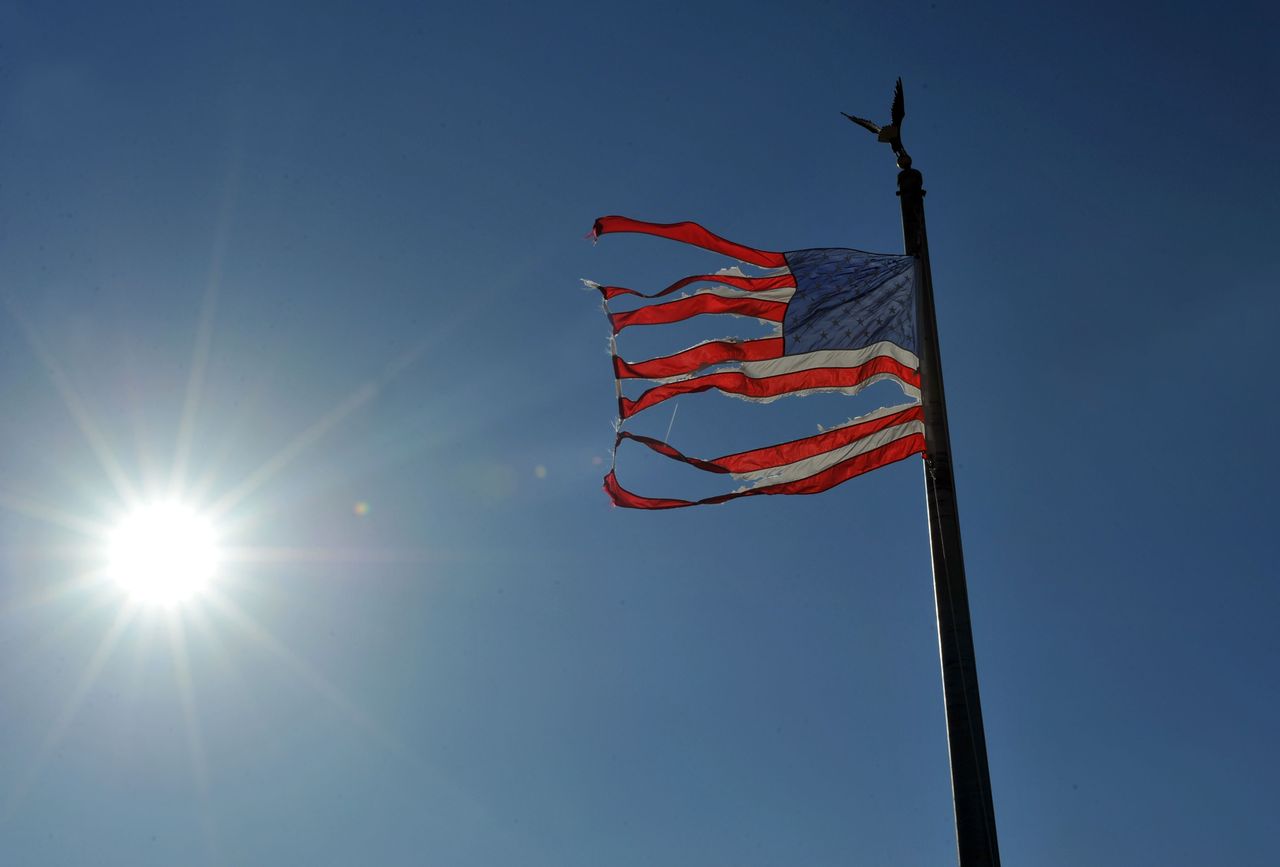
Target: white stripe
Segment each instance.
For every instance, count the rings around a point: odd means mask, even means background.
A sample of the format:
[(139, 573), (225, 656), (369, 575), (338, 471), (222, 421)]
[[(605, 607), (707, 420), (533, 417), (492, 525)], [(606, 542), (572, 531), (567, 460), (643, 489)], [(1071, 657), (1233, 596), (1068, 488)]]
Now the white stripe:
[(785, 303), (790, 301), (796, 291), (795, 287), (780, 287), (775, 289), (754, 291), (749, 291), (724, 284), (716, 284), (693, 292), (693, 296), (707, 294), (730, 298), (747, 298), (781, 302)]
[(731, 474), (736, 478), (752, 482), (751, 487), (786, 483), (810, 477), (853, 457), (868, 452), (904, 437), (924, 431), (923, 421), (910, 421), (878, 431), (839, 448), (775, 468)]
[[(620, 312), (629, 313), (645, 309), (654, 309), (677, 303), (699, 295), (711, 295), (733, 299), (755, 299), (787, 304), (792, 298), (796, 290), (794, 286), (777, 288), (769, 290), (749, 291), (724, 284), (718, 284), (690, 292), (685, 292), (657, 303), (642, 304), (630, 310)], [(735, 314), (728, 311), (728, 315), (753, 316), (746, 313)], [(615, 302), (622, 298), (614, 298)], [(760, 320), (771, 322), (775, 320)]]
[[(750, 378), (757, 379), (818, 368), (848, 368), (857, 367), (875, 357), (886, 356), (893, 358), (913, 371), (919, 368), (919, 361), (916, 355), (888, 341), (882, 341), (857, 350), (823, 350), (814, 352), (783, 356), (779, 358), (754, 361), (732, 361), (715, 363), (689, 373), (660, 378), (635, 378), (636, 380), (663, 383), (677, 382), (711, 373), (740, 372)], [(642, 364), (656, 359), (647, 359), (633, 364)]]
[(743, 362), (739, 363), (741, 372), (752, 378), (763, 378), (818, 368), (851, 368), (859, 366), (876, 357), (889, 356), (912, 370), (918, 369), (919, 361), (916, 355), (888, 341), (883, 341), (855, 350), (824, 350), (784, 356), (776, 359)]
[(818, 425), (820, 433), (828, 433), (848, 427), (872, 421), (886, 416), (904, 411), (920, 404), (920, 400), (915, 400), (909, 403), (879, 408), (869, 413), (848, 419), (844, 422), (828, 427)]
[(785, 266), (773, 268), (766, 268), (759, 266), (752, 266), (756, 273), (747, 274), (739, 264), (727, 267), (717, 270), (716, 275), (724, 275), (740, 277), (753, 278), (761, 276), (767, 277), (772, 276), (778, 276), (790, 273), (789, 268)]
[(907, 383), (893, 373), (879, 373), (855, 385), (846, 387), (827, 387), (807, 389), (800, 389), (773, 396), (757, 397), (728, 392), (721, 392), (727, 397), (758, 403), (770, 403), (781, 398), (792, 397), (801, 397), (820, 393), (840, 394), (848, 396), (856, 395), (865, 388), (882, 381), (892, 381), (898, 384), (906, 396), (919, 400), (921, 394), (920, 389)]

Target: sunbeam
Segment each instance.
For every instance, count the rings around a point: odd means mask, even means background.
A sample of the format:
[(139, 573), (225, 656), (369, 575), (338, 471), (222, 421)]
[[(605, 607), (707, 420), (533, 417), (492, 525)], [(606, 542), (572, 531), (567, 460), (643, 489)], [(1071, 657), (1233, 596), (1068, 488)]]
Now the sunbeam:
[(63, 371), (32, 326), (10, 298), (4, 294), (5, 304), (14, 320), (18, 323), (33, 353), (39, 361), (95, 456), (101, 468), (114, 487), (117, 497), (125, 502), (136, 498), (136, 491), (108, 446), (105, 439), (91, 419), (78, 394)]
[[(4, 608), (0, 608), (0, 617), (15, 617), (55, 603), (66, 601), (102, 584), (102, 575), (100, 569), (91, 569), (71, 576), (21, 593), (5, 602)], [(83, 606), (83, 613), (92, 613), (94, 608), (106, 602), (104, 598), (99, 598), (97, 602)], [(47, 558), (46, 552), (41, 552), (41, 558)]]
[(293, 674), (313, 689), (328, 703), (354, 724), (385, 748), (397, 753), (404, 753), (406, 748), (383, 727), (365, 713), (334, 685), (277, 639), (251, 617), (223, 595), (215, 591), (210, 594), (210, 600), (218, 612), (235, 626), (246, 636), (268, 652)]
[(195, 429), (195, 421), (203, 391), (213, 331), (231, 220), (239, 190), (240, 151), (237, 147), (228, 171), (212, 249), (209, 275), (201, 303), (189, 374), (180, 421), (169, 487), (181, 492), (185, 485), (191, 444)]
[(166, 624), (171, 659), (177, 688), (186, 728), (187, 742), (194, 780), (200, 793), (205, 794), (208, 788), (208, 773), (202, 733), (196, 708), (186, 642), (186, 634), (181, 617), (169, 617)]
[(357, 388), (333, 408), (303, 430), (277, 453), (252, 472), (237, 486), (214, 502), (209, 511), (213, 516), (218, 517), (229, 511), (279, 472), (339, 423), (375, 397), (384, 388), (411, 366), (422, 354), (429, 344), (424, 338), (388, 365), (378, 378), (369, 380)]
[(336, 406), (300, 433), (277, 453), (252, 472), (237, 486), (214, 502), (209, 511), (216, 517), (222, 516), (283, 469), (306, 449), (354, 411), (370, 401), (378, 393), (378, 385), (374, 382), (367, 382), (359, 387)]
[(203, 389), (214, 322), (220, 277), (220, 263), (216, 261), (202, 301), (189, 376), (178, 431), (173, 464), (170, 474), (170, 487), (181, 492), (186, 479), (190, 450), (195, 428), (195, 419)]
[(351, 564), (370, 563), (426, 563), (443, 559), (441, 551), (416, 548), (375, 548), (291, 547), (244, 546), (222, 549), (222, 560), (228, 563), (347, 563)]
[(216, 818), (211, 808), (209, 794), (208, 763), (205, 749), (203, 732), (196, 706), (194, 684), (190, 669), (185, 622), (182, 617), (175, 616), (167, 619), (170, 654), (175, 680), (183, 715), (189, 757), (193, 779), (200, 808), (200, 822), (207, 852), (212, 859), (220, 850), (217, 834)]
[(0, 491), (0, 507), (28, 517), (34, 518), (46, 523), (71, 530), (81, 535), (99, 539), (104, 536), (107, 528), (101, 523), (57, 509), (16, 494)]
[[(84, 591), (100, 586), (104, 582), (100, 571), (95, 569), (21, 596), (6, 605), (2, 613), (5, 618), (13, 618), (56, 603), (85, 595)], [(66, 619), (51, 631), (35, 639), (35, 645), (27, 649), (32, 651), (55, 645), (68, 633), (101, 610), (114, 602), (108, 594), (90, 594), (87, 600), (82, 598), (79, 607), (67, 615)]]
[(121, 606), (117, 611), (115, 619), (107, 629), (59, 714), (50, 727), (43, 742), (30, 761), (27, 768), (10, 791), (6, 801), (0, 821), (7, 820), (28, 790), (36, 781), (45, 761), (59, 743), (74, 719), (83, 701), (110, 657), (119, 638), (134, 616), (136, 609), (131, 606)]

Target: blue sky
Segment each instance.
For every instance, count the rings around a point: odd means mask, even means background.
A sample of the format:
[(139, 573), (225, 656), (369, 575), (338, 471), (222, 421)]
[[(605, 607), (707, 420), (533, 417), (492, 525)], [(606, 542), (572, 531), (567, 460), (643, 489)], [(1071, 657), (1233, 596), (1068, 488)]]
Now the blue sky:
[[(775, 251), (834, 245), (897, 253), (901, 235), (891, 154), (838, 112), (882, 118), (897, 75), (907, 84), (906, 144), (923, 174), (992, 778), (1004, 862), (1037, 865), (1273, 865), (1277, 857), (1276, 580), (1271, 336), (1277, 319), (1277, 13), (1266, 4), (1036, 4), (479, 4), (419, 5), (0, 4), (0, 578), (0, 854), (19, 864), (912, 865), (949, 863), (954, 846), (920, 466), (910, 459), (816, 497), (766, 498), (656, 515), (612, 509), (601, 491), (614, 409), (603, 316), (579, 277), (651, 288), (724, 260), (644, 237), (581, 238), (598, 214), (698, 221), (736, 240)], [(213, 596), (168, 614), (132, 609), (112, 583), (95, 582), (104, 531), (135, 498), (164, 496), (176, 483), (194, 505), (221, 508), (226, 557)], [(804, 397), (761, 407), (703, 394), (642, 422), (691, 454), (715, 455), (838, 422), (894, 395), (882, 390), (859, 400)], [(618, 475), (641, 493), (682, 495), (700, 483), (625, 452)]]

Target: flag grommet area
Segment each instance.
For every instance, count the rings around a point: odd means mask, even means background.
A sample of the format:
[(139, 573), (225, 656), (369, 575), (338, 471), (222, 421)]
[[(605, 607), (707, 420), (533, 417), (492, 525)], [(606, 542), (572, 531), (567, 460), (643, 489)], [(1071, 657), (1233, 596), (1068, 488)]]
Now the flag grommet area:
[[(755, 267), (760, 273), (749, 274), (739, 267), (685, 277), (658, 291), (646, 294), (629, 288), (583, 281), (601, 293), (611, 330), (612, 363), (617, 387), (619, 426), (614, 449), (615, 463), (604, 479), (604, 489), (615, 505), (646, 510), (722, 503), (749, 495), (818, 493), (871, 470), (924, 451), (924, 435), (917, 340), (918, 265), (914, 257), (834, 248), (808, 249), (783, 253), (761, 250), (727, 240), (692, 222), (661, 224), (608, 215), (595, 221), (591, 234), (643, 233), (710, 250)], [(826, 392), (851, 395), (886, 379), (897, 384), (912, 403), (881, 409), (811, 436), (710, 459), (689, 457), (664, 441), (623, 430), (628, 419), (671, 398), (712, 390), (750, 401), (767, 403), (783, 397)], [(616, 477), (617, 454), (625, 441), (639, 444), (662, 456), (708, 472), (727, 475), (741, 485), (736, 490), (697, 500), (641, 496), (623, 487)], [(705, 314), (730, 314), (776, 324), (775, 336), (709, 340), (668, 355), (644, 359), (623, 359), (616, 351), (617, 335), (627, 328), (643, 325), (671, 325)], [(627, 295), (648, 303), (626, 312), (610, 312), (609, 301)], [(653, 383), (635, 398), (624, 397), (621, 384), (629, 379)]]

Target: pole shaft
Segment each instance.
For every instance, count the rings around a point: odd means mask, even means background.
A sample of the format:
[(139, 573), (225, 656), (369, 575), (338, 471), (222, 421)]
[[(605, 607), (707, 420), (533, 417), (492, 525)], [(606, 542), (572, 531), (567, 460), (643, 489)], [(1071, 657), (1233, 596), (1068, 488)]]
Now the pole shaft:
[(918, 340), (920, 352), (921, 396), (925, 419), (925, 480), (946, 720), (960, 867), (999, 867), (998, 847), (964, 567), (925, 224), (922, 174), (908, 165), (898, 174), (898, 194), (901, 200), (905, 251), (918, 259)]

